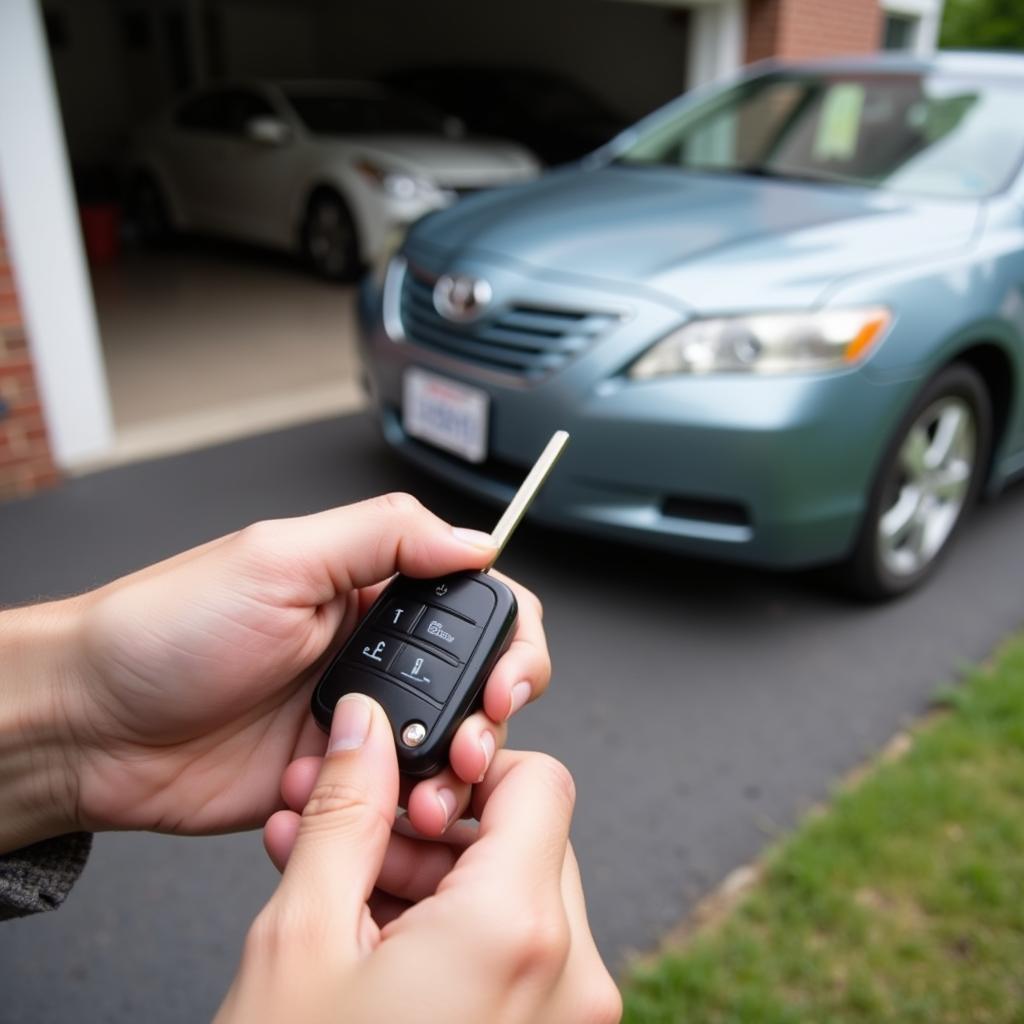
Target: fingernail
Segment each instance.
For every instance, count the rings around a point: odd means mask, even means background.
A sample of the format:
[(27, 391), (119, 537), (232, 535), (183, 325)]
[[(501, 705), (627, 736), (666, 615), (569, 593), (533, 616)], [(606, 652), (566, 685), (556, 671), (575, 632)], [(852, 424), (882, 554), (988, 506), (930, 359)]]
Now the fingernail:
[(513, 686), (510, 696), (510, 704), (507, 718), (510, 718), (526, 704), (530, 697), (532, 692), (532, 685), (527, 681), (521, 681)]
[(444, 828), (447, 829), (456, 813), (457, 803), (454, 792), (447, 788), (442, 788), (437, 791), (437, 798), (444, 815)]
[(328, 752), (357, 749), (362, 746), (368, 736), (372, 719), (372, 706), (368, 698), (360, 693), (350, 693), (342, 697), (336, 705), (333, 717)]
[(495, 737), (489, 730), (485, 730), (480, 737), (479, 743), (484, 755), (484, 768), (476, 782), (482, 782), (489, 768), (495, 753), (496, 747)]
[(458, 527), (452, 527), (452, 532), (456, 539), (465, 544), (481, 549), (494, 550), (494, 544), (490, 534), (475, 530)]

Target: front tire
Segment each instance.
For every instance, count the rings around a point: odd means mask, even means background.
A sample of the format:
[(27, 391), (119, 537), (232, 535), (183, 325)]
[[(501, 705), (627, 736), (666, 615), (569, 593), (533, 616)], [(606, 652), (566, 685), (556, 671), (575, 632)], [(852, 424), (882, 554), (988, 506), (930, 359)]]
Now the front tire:
[(334, 281), (349, 281), (354, 279), (361, 269), (357, 228), (348, 206), (338, 194), (329, 190), (321, 190), (313, 195), (308, 204), (301, 235), (303, 258), (318, 276)]
[(857, 595), (873, 600), (885, 600), (910, 591), (922, 583), (948, 549), (952, 537), (976, 499), (985, 475), (992, 432), (991, 400), (979, 374), (966, 364), (955, 363), (940, 371), (923, 389), (891, 440), (876, 477), (855, 548), (842, 569), (844, 579)]

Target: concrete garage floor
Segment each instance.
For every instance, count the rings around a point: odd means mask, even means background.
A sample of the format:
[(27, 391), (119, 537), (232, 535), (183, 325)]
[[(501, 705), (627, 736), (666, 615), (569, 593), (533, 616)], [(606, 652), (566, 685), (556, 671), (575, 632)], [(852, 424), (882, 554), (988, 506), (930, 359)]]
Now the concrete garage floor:
[(93, 269), (93, 282), (116, 430), (116, 448), (103, 462), (118, 463), (188, 449), (353, 410), (361, 406), (354, 328), (354, 288), (319, 281), (286, 255), (227, 243), (187, 238), (162, 251), (128, 246), (117, 263)]
[[(841, 778), (928, 706), (937, 689), (955, 679), (964, 661), (978, 661), (1024, 619), (1023, 485), (976, 514), (939, 575), (918, 593), (891, 605), (868, 608), (839, 599), (814, 576), (783, 576), (672, 558), (523, 525), (500, 564), (541, 595), (556, 670), (550, 694), (518, 716), (510, 731), (512, 745), (549, 751), (568, 763), (579, 784), (574, 834), (595, 934), (609, 961), (619, 969), (631, 949), (648, 949), (729, 871), (753, 857)], [(82, 879), (60, 912), (0, 925), (0, 1017), (7, 1024), (83, 1021), (169, 1023), (210, 1019), (230, 980), (247, 926), (276, 882), (256, 834), (186, 839), (152, 835), (101, 834)], [(495, 513), (416, 473), (385, 450), (370, 419), (362, 414), (319, 422), (175, 457), (126, 466), (71, 481), (60, 489), (0, 507), (0, 606), (83, 589), (259, 518), (297, 514), (398, 488), (409, 489), (454, 522), (488, 529)]]

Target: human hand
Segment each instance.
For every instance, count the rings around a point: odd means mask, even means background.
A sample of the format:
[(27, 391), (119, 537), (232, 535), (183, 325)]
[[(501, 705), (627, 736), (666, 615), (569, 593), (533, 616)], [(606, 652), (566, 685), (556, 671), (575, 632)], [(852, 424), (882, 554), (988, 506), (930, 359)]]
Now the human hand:
[(473, 795), (472, 810), (481, 823), (475, 838), (450, 844), (417, 840), (392, 832), (399, 783), (393, 737), (381, 707), (361, 694), (341, 700), (335, 713), (330, 748), (313, 783), (306, 769), (285, 778), (291, 804), (304, 786), (310, 790), (302, 815), (286, 809), (271, 817), (265, 834), (269, 851), (285, 869), (279, 887), (250, 929), (239, 970), (217, 1019), (222, 1024), (293, 1020), (308, 1024), (379, 1022), (414, 1016), (423, 1022), (518, 1024), (609, 1024), (621, 1018), (621, 1000), (590, 935), (577, 866), (567, 838), (575, 793), (571, 777), (559, 763), (544, 755), (501, 751)]
[[(311, 685), (340, 643), (347, 637), (393, 573), (430, 577), (485, 565), (494, 554), (486, 535), (452, 528), (407, 495), (390, 495), (311, 516), (259, 523), (66, 602), (10, 613), (35, 622), (48, 615), (60, 619), (61, 664), (47, 669), (47, 693), (61, 722), (59, 750), (60, 778), (36, 787), (59, 797), (63, 812), (5, 837), (0, 827), (0, 849), (30, 842), (61, 830), (144, 829), (182, 833), (212, 833), (257, 826), (281, 805), (277, 790), (284, 767), (299, 756), (322, 754), (327, 741), (308, 712)], [(485, 686), (483, 711), (466, 719), (452, 743), (449, 768), (408, 793), (410, 819), (424, 835), (438, 835), (466, 807), (470, 785), (482, 777), (495, 750), (503, 744), (507, 717), (546, 688), (551, 673), (537, 600), (513, 584), (521, 608), (516, 634)]]

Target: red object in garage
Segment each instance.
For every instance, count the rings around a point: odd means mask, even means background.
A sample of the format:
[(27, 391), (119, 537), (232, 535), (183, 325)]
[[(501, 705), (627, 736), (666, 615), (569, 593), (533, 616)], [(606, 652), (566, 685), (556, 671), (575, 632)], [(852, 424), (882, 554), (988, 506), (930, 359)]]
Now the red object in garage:
[(100, 265), (112, 263), (119, 257), (120, 247), (121, 211), (117, 203), (89, 203), (81, 205), (80, 212), (85, 248), (89, 262), (94, 265)]

